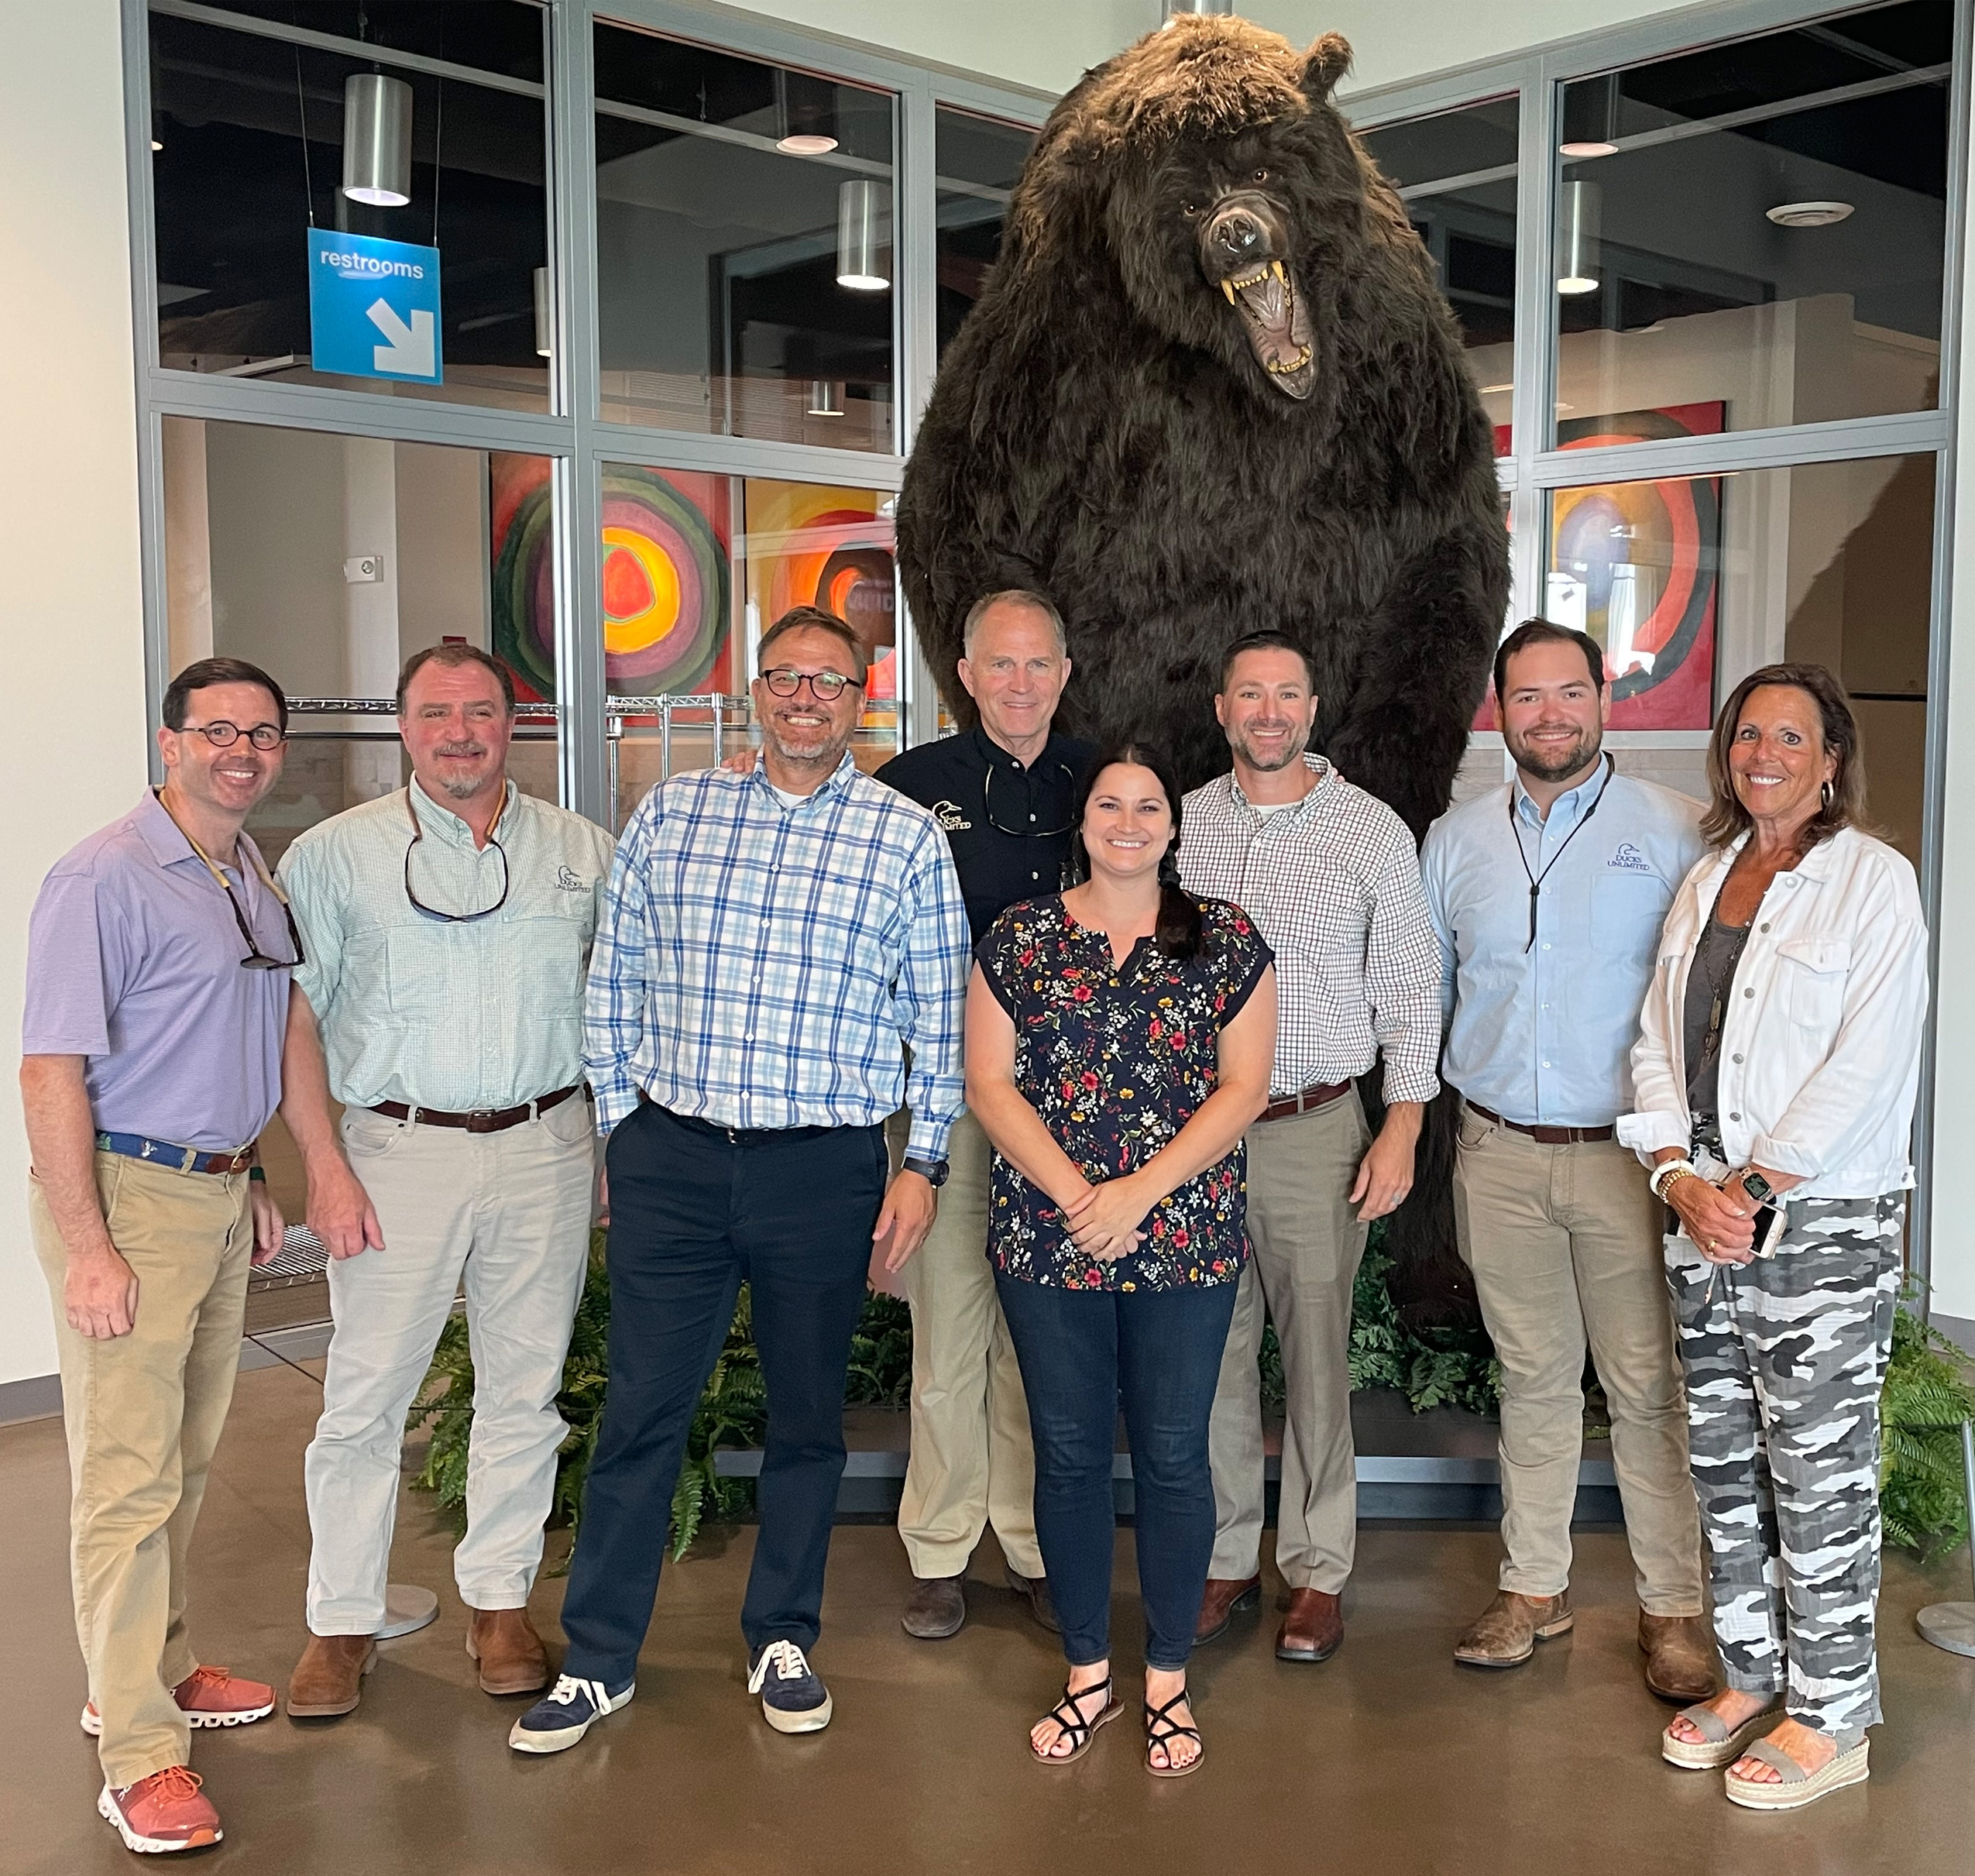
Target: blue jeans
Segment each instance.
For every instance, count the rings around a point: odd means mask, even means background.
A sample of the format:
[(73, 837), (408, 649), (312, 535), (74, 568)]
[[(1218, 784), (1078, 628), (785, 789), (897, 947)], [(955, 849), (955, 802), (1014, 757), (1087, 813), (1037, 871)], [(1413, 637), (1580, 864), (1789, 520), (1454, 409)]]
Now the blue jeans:
[(1134, 1466), (1137, 1562), (1147, 1631), (1146, 1664), (1160, 1672), (1182, 1669), (1188, 1659), (1214, 1544), (1216, 1512), (1208, 1461), (1208, 1425), (1238, 1286), (1234, 1282), (1128, 1293), (1072, 1290), (999, 1275), (997, 1287), (1027, 1392), (1036, 1455), (1035, 1522), (1069, 1664), (1084, 1667), (1107, 1658), (1115, 1521), (1112, 1479), (1116, 1418), (1121, 1404)]
[(733, 1132), (643, 1104), (611, 1133), (607, 1156), (610, 1196), (609, 1390), (596, 1450), (589, 1472), (562, 1624), (570, 1642), (564, 1670), (614, 1686), (633, 1676), (653, 1608), (675, 1489), (693, 1414), (731, 1320), (740, 1282), (750, 1280), (752, 1324), (768, 1396), (768, 1424), (757, 1495), (760, 1524), (741, 1622), (750, 1651), (779, 1638), (812, 1648), (817, 1637), (829, 1543), (843, 1465), (843, 1402), (850, 1345), (864, 1301), (872, 1232), (888, 1174), (881, 1126)]

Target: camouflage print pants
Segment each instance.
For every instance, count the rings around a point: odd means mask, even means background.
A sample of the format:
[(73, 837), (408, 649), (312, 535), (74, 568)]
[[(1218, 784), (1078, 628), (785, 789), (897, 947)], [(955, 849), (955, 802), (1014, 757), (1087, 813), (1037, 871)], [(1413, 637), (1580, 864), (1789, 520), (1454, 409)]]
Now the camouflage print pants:
[(1668, 1237), (1664, 1247), (1687, 1393), (1692, 1465), (1709, 1559), (1715, 1630), (1729, 1685), (1756, 1693), (1786, 1692), (1788, 1713), (1811, 1729), (1835, 1734), (1880, 1721), (1874, 1620), (1880, 1576), (1879, 1408), (1901, 1277), (1904, 1193), (1860, 1199), (1812, 1199), (1789, 1203), (1777, 1249), (1744, 1266), (1709, 1265), (1685, 1237)]

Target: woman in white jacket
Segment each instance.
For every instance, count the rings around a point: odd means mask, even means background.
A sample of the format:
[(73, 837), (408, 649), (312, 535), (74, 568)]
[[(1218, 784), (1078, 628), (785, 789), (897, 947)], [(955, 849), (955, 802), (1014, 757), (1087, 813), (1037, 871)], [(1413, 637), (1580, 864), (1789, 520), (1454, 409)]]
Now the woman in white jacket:
[(1712, 803), (1702, 827), (1712, 850), (1690, 872), (1671, 909), (1632, 1058), (1637, 1108), (1617, 1123), (1679, 1221), (1665, 1249), (1687, 1392), (1692, 1469), (1709, 1555), (1715, 1627), (1727, 1686), (1666, 1728), (1661, 1752), (1677, 1766), (1726, 1768), (1726, 1795), (1753, 1809), (1794, 1809), (1868, 1775), (1865, 1729), (1880, 1720), (1874, 1626), (1880, 1565), (1878, 1409), (1901, 1276), (1909, 1140), (1928, 991), (1925, 931), (1913, 871), (1905, 857), (1860, 829), (1866, 793), (1855, 721), (1842, 687), (1822, 665), (1784, 664), (1760, 669), (1738, 685), (1718, 717), (1708, 756)]

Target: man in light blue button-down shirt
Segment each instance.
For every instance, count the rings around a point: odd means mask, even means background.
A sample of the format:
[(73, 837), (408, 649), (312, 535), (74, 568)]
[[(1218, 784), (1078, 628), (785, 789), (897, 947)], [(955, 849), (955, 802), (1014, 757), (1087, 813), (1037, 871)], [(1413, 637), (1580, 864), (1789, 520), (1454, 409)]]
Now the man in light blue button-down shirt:
[(1647, 1685), (1664, 1697), (1697, 1701), (1712, 1690), (1712, 1648), (1702, 1627), (1698, 1531), (1660, 1247), (1660, 1205), (1613, 1136), (1616, 1116), (1631, 1105), (1628, 1061), (1667, 909), (1688, 869), (1702, 856), (1698, 803), (1656, 785), (1618, 774), (1601, 740), (1610, 706), (1601, 648), (1587, 636), (1532, 620), (1508, 636), (1498, 653), (1495, 675), (1505, 742), (1517, 768), (1513, 781), (1451, 811), (1431, 830), (1421, 857), (1427, 898), (1441, 944), (1448, 1029), (1441, 1075), (1464, 1098), (1455, 1174), (1456, 1225), (1503, 1372), (1499, 1452), (1506, 1555), (1496, 1596), (1455, 1650), (1458, 1661), (1503, 1668), (1528, 1659), (1537, 1641), (1568, 1629), (1569, 1529), (1582, 1445), (1582, 1372), (1588, 1345), (1611, 1409), (1613, 1459), (1636, 1565)]

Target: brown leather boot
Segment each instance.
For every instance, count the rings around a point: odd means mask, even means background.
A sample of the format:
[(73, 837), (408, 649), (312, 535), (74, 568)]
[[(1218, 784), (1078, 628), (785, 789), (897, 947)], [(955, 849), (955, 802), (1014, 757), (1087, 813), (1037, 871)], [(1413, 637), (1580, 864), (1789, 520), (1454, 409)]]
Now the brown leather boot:
[(311, 1636), (291, 1675), (286, 1707), (291, 1718), (336, 1717), (353, 1711), (361, 1700), (361, 1679), (375, 1665), (377, 1653), (374, 1638), (369, 1635)]
[(1538, 1598), (1499, 1590), (1487, 1607), (1457, 1644), (1453, 1654), (1457, 1662), (1482, 1668), (1506, 1668), (1527, 1661), (1533, 1655), (1536, 1642), (1562, 1634), (1572, 1627), (1574, 1618), (1568, 1605), (1568, 1590), (1554, 1597)]
[(1297, 1589), (1291, 1593), (1287, 1614), (1277, 1634), (1275, 1653), (1279, 1661), (1317, 1664), (1328, 1659), (1340, 1648), (1344, 1635), (1339, 1596), (1310, 1589)]
[(1200, 1646), (1218, 1638), (1228, 1627), (1233, 1613), (1256, 1608), (1260, 1599), (1260, 1579), (1259, 1575), (1243, 1579), (1207, 1579), (1197, 1623), (1194, 1645)]
[(1639, 1647), (1646, 1655), (1645, 1681), (1650, 1692), (1661, 1699), (1683, 1706), (1706, 1701), (1719, 1690), (1714, 1641), (1701, 1617), (1657, 1617), (1641, 1610), (1639, 1628)]
[(548, 1685), (551, 1677), (545, 1649), (524, 1608), (473, 1612), (465, 1642), (467, 1655), (479, 1664), (480, 1689), (490, 1695), (502, 1696), (536, 1692)]

